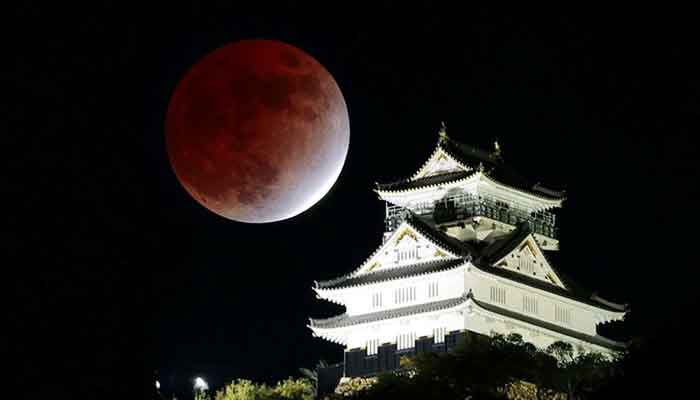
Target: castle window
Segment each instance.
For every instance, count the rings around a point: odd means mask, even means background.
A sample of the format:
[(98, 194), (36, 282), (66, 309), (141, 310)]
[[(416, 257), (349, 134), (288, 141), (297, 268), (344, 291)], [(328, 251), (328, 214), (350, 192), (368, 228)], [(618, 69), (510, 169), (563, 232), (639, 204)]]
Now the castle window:
[(504, 304), (506, 303), (506, 293), (505, 288), (494, 287), (490, 287), (490, 298), (491, 302), (495, 303)]
[(377, 292), (372, 295), (372, 307), (374, 308), (378, 308), (383, 306), (382, 292)]
[(433, 329), (433, 340), (435, 344), (437, 344), (444, 343), (445, 339), (446, 332), (446, 328), (444, 327), (440, 327), (442, 328), (437, 328)]
[(397, 252), (397, 262), (401, 262), (409, 260), (418, 258), (418, 248), (416, 247), (411, 247), (413, 248), (402, 249), (398, 249)]
[(497, 206), (508, 209), (510, 205), (505, 202), (498, 200), (496, 200), (495, 203)]
[(431, 298), (436, 297), (439, 295), (438, 288), (438, 282), (433, 282), (429, 284), (428, 289), (428, 297)]
[(416, 301), (416, 287), (414, 286), (412, 287), (408, 287), (396, 289), (394, 292), (394, 299), (395, 304), (403, 304), (409, 302)]
[(375, 340), (371, 340), (367, 341), (366, 347), (367, 351), (367, 355), (376, 355), (378, 351), (379, 341), (378, 339), (373, 339)]
[(532, 314), (538, 314), (538, 299), (532, 296), (523, 296), (522, 303), (522, 307), (524, 312)]
[(416, 334), (414, 333), (407, 333), (403, 334), (399, 334), (397, 337), (397, 350), (402, 350), (409, 349), (413, 348), (415, 344)]
[(559, 305), (555, 305), (555, 321), (566, 324), (570, 324), (571, 322), (571, 309), (566, 308)]
[(520, 256), (519, 259), (519, 263), (518, 268), (524, 272), (530, 274), (535, 274), (534, 265), (534, 260), (527, 253), (523, 252)]

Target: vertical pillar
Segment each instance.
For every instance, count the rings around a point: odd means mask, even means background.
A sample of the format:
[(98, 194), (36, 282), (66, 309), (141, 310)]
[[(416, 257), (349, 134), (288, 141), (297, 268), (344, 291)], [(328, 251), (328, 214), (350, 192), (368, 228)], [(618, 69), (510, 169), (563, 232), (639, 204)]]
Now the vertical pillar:
[(398, 357), (396, 353), (397, 345), (388, 343), (381, 345), (378, 349), (378, 372), (385, 372), (397, 370), (399, 366)]
[(356, 349), (352, 349), (345, 352), (344, 355), (345, 360), (344, 365), (345, 370), (344, 373), (345, 376), (350, 377), (360, 376), (364, 374), (365, 364), (364, 360), (366, 356), (366, 350), (358, 348)]
[(416, 340), (415, 345), (415, 350), (416, 354), (432, 353), (433, 351), (434, 339), (431, 337), (421, 337)]

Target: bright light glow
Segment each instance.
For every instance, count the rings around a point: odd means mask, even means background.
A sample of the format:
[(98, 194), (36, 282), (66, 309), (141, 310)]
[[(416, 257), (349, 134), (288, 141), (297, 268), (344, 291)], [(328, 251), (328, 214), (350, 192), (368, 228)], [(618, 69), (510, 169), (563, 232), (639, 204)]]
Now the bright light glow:
[(160, 389), (160, 384), (158, 380), (157, 381), (156, 379), (155, 384), (156, 389)]
[(209, 389), (208, 384), (200, 377), (196, 377), (195, 380), (194, 389), (198, 390), (205, 391)]

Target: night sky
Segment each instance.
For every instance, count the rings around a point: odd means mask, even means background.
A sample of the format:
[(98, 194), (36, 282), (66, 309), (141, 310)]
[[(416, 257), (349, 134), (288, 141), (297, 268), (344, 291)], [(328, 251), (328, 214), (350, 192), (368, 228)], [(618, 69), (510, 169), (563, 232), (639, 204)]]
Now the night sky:
[[(204, 376), (214, 388), (235, 377), (274, 382), (322, 360), (341, 362), (342, 348), (310, 336), (308, 317), (328, 317), (343, 310), (313, 297), (312, 281), (333, 278), (355, 269), (382, 243), (384, 205), (373, 192), (374, 183), (410, 177), (434, 150), (440, 121), (445, 121), (451, 138), (488, 149), (497, 138), (506, 162), (546, 186), (566, 189), (569, 197), (559, 215), (561, 251), (552, 257), (555, 267), (612, 301), (632, 304), (628, 322), (602, 327), (601, 332), (619, 340), (639, 335), (651, 339), (653, 360), (677, 361), (682, 356), (666, 351), (669, 341), (685, 337), (684, 324), (697, 318), (696, 200), (699, 172), (695, 139), (700, 123), (700, 84), (697, 56), (698, 30), (688, 11), (631, 10), (448, 9), (424, 6), (406, 11), (397, 5), (360, 10), (318, 9), (325, 15), (296, 17), (293, 7), (267, 5), (276, 15), (245, 11), (234, 5), (136, 8), (97, 5), (86, 9), (44, 8), (29, 2), (9, 14), (15, 22), (4, 62), (3, 87), (10, 100), (4, 107), (3, 190), (9, 200), (2, 225), (11, 261), (2, 264), (12, 297), (6, 310), (18, 387), (32, 398), (44, 394), (145, 398), (157, 372), (165, 393), (188, 392), (194, 375)], [(337, 184), (316, 206), (293, 219), (271, 224), (251, 225), (225, 220), (201, 207), (181, 188), (167, 162), (163, 125), (169, 97), (181, 76), (203, 55), (229, 42), (251, 38), (280, 39), (309, 53), (332, 74), (344, 94), (350, 116), (351, 136), (348, 157)]]

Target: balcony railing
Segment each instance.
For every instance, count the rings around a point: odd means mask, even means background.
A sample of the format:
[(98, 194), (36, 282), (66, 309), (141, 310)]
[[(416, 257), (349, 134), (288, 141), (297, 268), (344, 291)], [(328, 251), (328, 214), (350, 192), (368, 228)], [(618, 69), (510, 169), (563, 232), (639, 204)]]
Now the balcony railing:
[(436, 201), (430, 206), (424, 204), (417, 208), (410, 210), (400, 206), (392, 205), (387, 206), (385, 222), (387, 231), (392, 231), (397, 228), (410, 212), (423, 216), (432, 214), (433, 220), (438, 224), (466, 219), (471, 217), (480, 216), (485, 217), (514, 226), (522, 222), (527, 222), (534, 232), (553, 238), (557, 238), (557, 230), (555, 226), (555, 215), (549, 212), (529, 213), (509, 206), (486, 197), (465, 194), (461, 194)]

